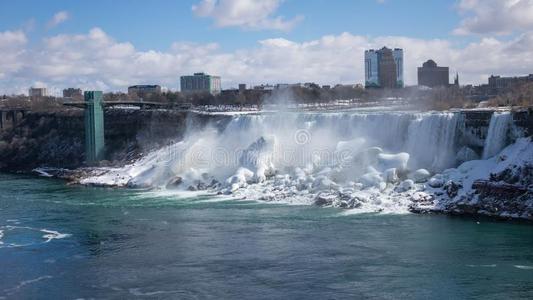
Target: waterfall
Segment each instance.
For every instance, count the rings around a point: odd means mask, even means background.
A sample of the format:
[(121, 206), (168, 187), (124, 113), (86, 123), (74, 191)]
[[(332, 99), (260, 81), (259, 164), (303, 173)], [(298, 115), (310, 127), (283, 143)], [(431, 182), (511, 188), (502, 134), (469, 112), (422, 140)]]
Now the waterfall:
[(410, 165), (414, 168), (424, 168), (434, 171), (439, 171), (455, 166), (456, 140), (456, 131), (460, 119), (457, 113), (425, 113), (416, 115), (416, 117), (410, 124), (408, 130), (408, 137), (405, 151), (411, 154), (412, 159)]
[[(105, 178), (115, 177), (113, 184), (124, 185), (126, 181), (135, 186), (165, 186), (172, 177), (191, 182), (208, 178), (223, 182), (241, 169), (246, 169), (253, 173), (253, 178), (264, 179), (269, 172), (282, 173), (290, 173), (299, 168), (315, 172), (325, 168), (337, 168), (344, 158), (339, 159), (339, 155), (352, 156), (372, 148), (378, 149), (385, 154), (406, 153), (409, 161), (406, 172), (422, 168), (437, 172), (454, 166), (456, 162), (456, 130), (460, 118), (458, 113), (362, 112), (316, 113), (293, 113), (289, 112), (242, 115), (234, 115), (224, 129), (215, 129), (213, 125), (202, 128), (189, 124), (188, 133), (181, 142), (148, 154), (134, 164), (115, 171), (117, 174)], [(358, 166), (352, 166), (353, 171), (340, 173), (352, 175), (366, 173), (367, 169), (355, 170)], [(345, 181), (355, 180), (358, 178), (340, 178), (337, 174), (337, 179)], [(249, 172), (241, 171), (241, 175), (245, 175)]]
[[(471, 157), (477, 157), (473, 149), (467, 148), (464, 131), (468, 123), (465, 116), (458, 112), (286, 112), (251, 114), (236, 114), (221, 122), (216, 121), (206, 124), (187, 123), (186, 134), (182, 141), (147, 154), (137, 161), (124, 167), (107, 170), (81, 180), (81, 184), (90, 184), (137, 187), (181, 192), (187, 190), (229, 195), (238, 199), (252, 199), (287, 203), (328, 205), (346, 208), (357, 208), (362, 211), (407, 212), (413, 196), (418, 199), (426, 181), (432, 176), (442, 176), (458, 165), (458, 154), (464, 159), (466, 149), (474, 153)], [(489, 158), (499, 152), (507, 145), (512, 114), (505, 112), (492, 115), (483, 154), (483, 158)]]
[(512, 120), (512, 116), (510, 112), (494, 112), (491, 118), (487, 135), (484, 146), (483, 153), (483, 159), (487, 159), (497, 154), (507, 145), (508, 139), (508, 133)]
[[(178, 190), (207, 190), (243, 198), (303, 204), (314, 203), (320, 196), (329, 193), (331, 197), (321, 198), (321, 202), (344, 207), (363, 207), (371, 211), (406, 211), (410, 201), (408, 191), (414, 191), (412, 185), (422, 177), (456, 166), (456, 154), (462, 145), (458, 145), (463, 119), (460, 113), (450, 112), (431, 112), (425, 113), (403, 112), (299, 112), (280, 112), (231, 116), (223, 128), (217, 123), (200, 126), (188, 123), (187, 133), (182, 141), (146, 155), (134, 163), (122, 168), (112, 169), (102, 175), (85, 178), (80, 183)], [(506, 143), (500, 136), (493, 138), (502, 126), (501, 118), (492, 117), (490, 135), (491, 139), (500, 141), (497, 147), (491, 144), (488, 148), (498, 149)], [(352, 199), (345, 203), (331, 204), (330, 199)]]

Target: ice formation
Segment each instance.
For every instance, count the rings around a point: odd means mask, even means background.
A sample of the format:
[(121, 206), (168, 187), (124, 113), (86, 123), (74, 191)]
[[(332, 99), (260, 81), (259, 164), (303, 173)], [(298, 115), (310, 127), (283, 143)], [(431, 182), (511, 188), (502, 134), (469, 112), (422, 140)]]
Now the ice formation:
[[(425, 200), (426, 195), (421, 192), (427, 187), (442, 187), (450, 173), (444, 170), (478, 156), (473, 150), (457, 143), (461, 130), (459, 113), (449, 112), (438, 113), (346, 112), (342, 113), (290, 113), (235, 115), (224, 129), (214, 125), (198, 130), (192, 127), (182, 141), (151, 153), (131, 165), (115, 169), (101, 169), (98, 174), (81, 180), (82, 184), (125, 186), (144, 188), (189, 190), (204, 190), (217, 194), (230, 194), (237, 198), (243, 198), (301, 204), (314, 204), (358, 209), (365, 211), (406, 212), (413, 198)], [(510, 125), (508, 113), (498, 113), (492, 118), (483, 157), (493, 156), (507, 144), (506, 133)]]

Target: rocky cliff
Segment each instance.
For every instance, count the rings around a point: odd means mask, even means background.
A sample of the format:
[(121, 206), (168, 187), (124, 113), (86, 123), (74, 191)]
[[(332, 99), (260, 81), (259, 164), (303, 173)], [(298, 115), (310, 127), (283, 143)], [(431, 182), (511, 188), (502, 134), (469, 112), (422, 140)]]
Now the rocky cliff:
[[(48, 166), (58, 168), (76, 168), (84, 166), (84, 121), (83, 110), (73, 109), (57, 112), (28, 112), (22, 120), (15, 127), (8, 130), (0, 131), (0, 170), (12, 172), (26, 172), (38, 167)], [(106, 160), (100, 163), (104, 165), (119, 165), (137, 158), (143, 153), (167, 143), (181, 139), (186, 129), (186, 123), (195, 122), (200, 126), (208, 122), (209, 118), (205, 116), (175, 111), (110, 109), (105, 111), (105, 122)]]

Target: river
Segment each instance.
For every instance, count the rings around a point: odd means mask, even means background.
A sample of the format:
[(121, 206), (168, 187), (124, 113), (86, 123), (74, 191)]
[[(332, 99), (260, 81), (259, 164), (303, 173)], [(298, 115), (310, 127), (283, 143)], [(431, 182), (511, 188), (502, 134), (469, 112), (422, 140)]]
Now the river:
[(409, 298), (414, 299), (438, 298), (451, 299), (464, 298), (493, 299), (533, 298), (533, 229), (530, 225), (434, 215), (355, 213), (338, 209), (303, 205), (272, 204), (255, 201), (121, 189), (91, 188), (65, 185), (63, 181), (25, 176), (2, 174), (0, 178), (0, 299), (128, 298), (139, 297), (198, 299), (212, 298), (275, 299)]

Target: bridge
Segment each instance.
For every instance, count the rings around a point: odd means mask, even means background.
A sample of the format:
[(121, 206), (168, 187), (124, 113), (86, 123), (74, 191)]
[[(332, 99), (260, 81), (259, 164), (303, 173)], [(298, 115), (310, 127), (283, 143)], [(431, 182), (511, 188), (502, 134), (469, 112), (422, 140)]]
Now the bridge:
[(22, 108), (0, 108), (0, 131), (6, 129), (15, 127), (24, 117), (25, 116), (28, 109)]
[[(127, 106), (132, 107), (138, 107), (141, 109), (166, 109), (185, 110), (189, 109), (193, 106), (189, 103), (174, 104), (168, 103), (151, 102), (131, 101), (109, 101), (107, 102), (102, 102), (102, 106), (105, 108), (119, 107), (123, 107)], [(62, 105), (66, 106), (82, 108), (86, 108), (88, 104), (87, 102), (66, 102)]]

